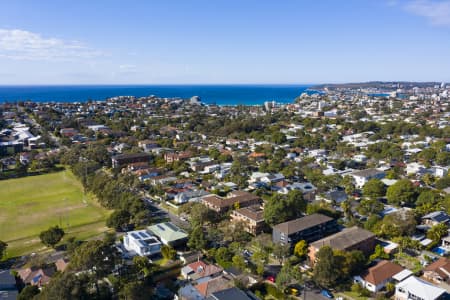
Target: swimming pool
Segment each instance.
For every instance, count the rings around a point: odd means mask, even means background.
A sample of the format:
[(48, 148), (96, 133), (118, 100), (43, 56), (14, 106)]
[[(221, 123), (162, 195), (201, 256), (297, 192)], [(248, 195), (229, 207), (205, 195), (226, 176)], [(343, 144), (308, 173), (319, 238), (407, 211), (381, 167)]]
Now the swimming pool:
[(432, 249), (432, 252), (436, 253), (442, 256), (446, 254), (447, 252), (448, 251), (444, 248), (440, 247), (435, 247), (437, 248)]

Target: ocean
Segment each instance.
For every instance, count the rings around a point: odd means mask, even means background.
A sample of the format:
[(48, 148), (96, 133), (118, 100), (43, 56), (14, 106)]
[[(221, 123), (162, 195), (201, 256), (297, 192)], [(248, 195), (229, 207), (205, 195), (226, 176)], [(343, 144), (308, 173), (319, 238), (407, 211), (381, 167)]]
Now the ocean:
[(255, 105), (262, 104), (266, 101), (275, 101), (279, 103), (292, 103), (295, 98), (304, 92), (310, 85), (63, 85), (59, 86), (0, 86), (0, 102), (10, 102), (30, 100), (37, 102), (83, 102), (89, 100), (104, 100), (110, 97), (119, 96), (134, 96), (138, 97), (154, 95), (160, 97), (172, 97), (189, 98), (193, 96), (199, 96), (202, 102), (207, 104), (228, 105)]

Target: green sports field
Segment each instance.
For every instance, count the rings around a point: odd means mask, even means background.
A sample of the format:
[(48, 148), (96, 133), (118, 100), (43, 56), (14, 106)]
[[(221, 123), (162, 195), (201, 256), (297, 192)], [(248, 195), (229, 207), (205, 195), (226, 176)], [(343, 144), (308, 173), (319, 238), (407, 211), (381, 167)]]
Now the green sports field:
[(84, 239), (97, 236), (108, 230), (105, 226), (105, 220), (109, 212), (100, 206), (92, 197), (84, 195), (81, 185), (70, 171), (66, 171), (43, 175), (0, 181), (0, 240), (8, 242), (7, 257), (12, 257), (29, 253), (45, 251), (46, 249), (40, 242), (38, 236), (40, 232), (51, 226), (58, 225), (66, 231), (65, 239), (73, 235), (78, 239)]

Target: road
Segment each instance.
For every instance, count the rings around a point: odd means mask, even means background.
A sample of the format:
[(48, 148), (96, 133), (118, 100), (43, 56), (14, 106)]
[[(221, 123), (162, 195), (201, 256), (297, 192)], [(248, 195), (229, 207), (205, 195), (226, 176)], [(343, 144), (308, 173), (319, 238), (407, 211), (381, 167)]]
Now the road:
[(173, 223), (181, 228), (186, 230), (190, 228), (190, 224), (189, 221), (182, 220), (180, 217), (174, 214), (167, 209), (165, 208), (159, 203), (155, 201), (152, 201), (150, 197), (145, 197), (144, 199), (150, 207), (153, 217), (159, 218), (163, 219), (168, 217), (172, 223)]

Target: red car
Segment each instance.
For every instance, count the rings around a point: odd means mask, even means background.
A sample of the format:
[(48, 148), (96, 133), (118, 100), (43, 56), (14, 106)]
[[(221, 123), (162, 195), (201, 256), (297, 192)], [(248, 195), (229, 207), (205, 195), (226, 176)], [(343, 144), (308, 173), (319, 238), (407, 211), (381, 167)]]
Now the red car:
[(275, 282), (275, 277), (273, 276), (269, 276), (265, 279), (273, 283)]

